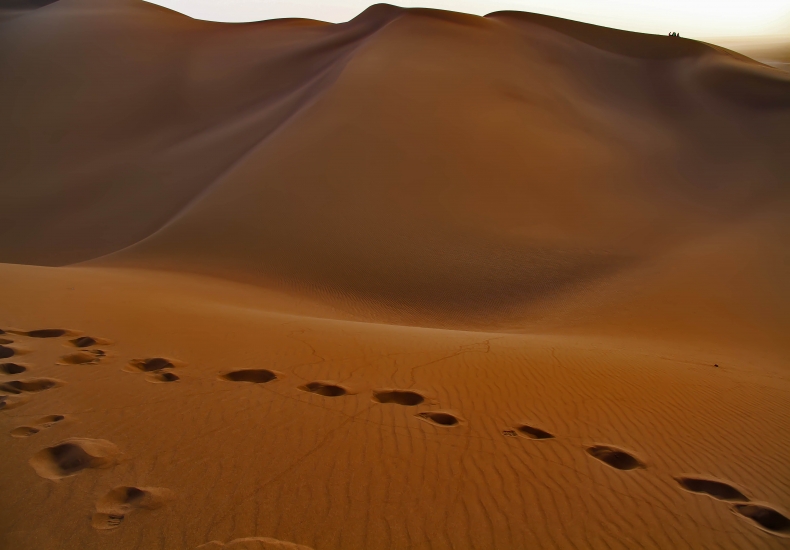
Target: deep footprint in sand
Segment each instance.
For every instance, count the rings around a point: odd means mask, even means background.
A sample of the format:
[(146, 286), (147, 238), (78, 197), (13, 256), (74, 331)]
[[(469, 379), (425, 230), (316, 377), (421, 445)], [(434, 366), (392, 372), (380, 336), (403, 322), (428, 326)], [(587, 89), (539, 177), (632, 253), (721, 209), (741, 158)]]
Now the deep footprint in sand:
[(0, 359), (6, 359), (12, 357), (16, 354), (16, 351), (12, 348), (8, 347), (4, 345), (0, 345)]
[(737, 504), (733, 507), (736, 513), (746, 518), (752, 522), (758, 527), (772, 534), (781, 536), (790, 537), (790, 519), (784, 514), (766, 505), (753, 503), (747, 504)]
[(62, 329), (40, 329), (24, 332), (17, 333), (23, 335), (30, 337), (37, 338), (56, 338), (64, 336), (70, 333), (69, 331)]
[(326, 397), (338, 397), (346, 395), (349, 391), (347, 389), (339, 385), (328, 382), (311, 382), (297, 388), (306, 392), (312, 393)]
[(11, 394), (30, 393), (38, 392), (62, 386), (65, 382), (58, 380), (46, 378), (34, 378), (36, 379), (16, 380), (5, 382), (0, 384), (0, 391)]
[(587, 453), (591, 456), (613, 468), (620, 470), (627, 471), (637, 469), (641, 469), (646, 467), (645, 463), (626, 451), (614, 447), (603, 445), (595, 445), (587, 449)]
[(267, 383), (278, 379), (277, 373), (266, 369), (249, 369), (247, 370), (242, 370), (234, 371), (224, 374), (221, 378), (228, 381), (239, 382), (246, 382), (258, 384)]
[(107, 345), (111, 344), (111, 341), (102, 338), (86, 336), (82, 336), (69, 340), (69, 343), (74, 346), (80, 348), (85, 348), (94, 346), (99, 345)]
[(92, 518), (92, 525), (95, 529), (108, 530), (117, 528), (127, 516), (136, 510), (155, 510), (161, 508), (174, 499), (174, 495), (171, 490), (165, 488), (121, 486), (113, 489), (98, 501), (96, 505), (96, 511)]
[(79, 438), (72, 438), (63, 441), (55, 446), (42, 449), (29, 460), (29, 464), (33, 467), (37, 474), (47, 479), (56, 480), (75, 475), (86, 469), (103, 469), (112, 467), (118, 463), (121, 453), (115, 445), (107, 440)]
[(442, 427), (451, 427), (458, 426), (460, 422), (459, 418), (455, 415), (451, 413), (442, 411), (431, 411), (427, 412), (423, 412), (416, 415), (419, 419), (423, 420), (431, 424)]
[(26, 371), (28, 367), (15, 363), (4, 363), (0, 365), (0, 373), (8, 375), (13, 375), (20, 374)]
[(65, 415), (48, 415), (37, 420), (33, 426), (21, 426), (13, 429), (10, 433), (11, 436), (17, 438), (24, 438), (29, 437), (38, 433), (43, 429), (49, 428), (65, 420)]
[(744, 495), (741, 491), (726, 483), (712, 479), (689, 477), (677, 477), (676, 480), (683, 488), (690, 492), (708, 495), (719, 500), (728, 501), (733, 501), (748, 502), (749, 498)]
[(523, 424), (515, 427), (517, 433), (529, 439), (538, 440), (543, 440), (552, 439), (556, 436), (548, 432), (538, 428)]
[(396, 404), (404, 406), (415, 406), (423, 403), (425, 400), (424, 396), (416, 392), (405, 390), (380, 390), (378, 391), (374, 391), (373, 400), (379, 403), (386, 404)]
[(171, 372), (153, 372), (155, 373), (150, 373), (146, 376), (146, 380), (153, 383), (166, 383), (177, 382), (181, 379), (179, 376)]
[(171, 359), (160, 357), (153, 357), (155, 358), (135, 359), (129, 362), (129, 367), (134, 371), (139, 371), (148, 373), (153, 372), (157, 372), (178, 367), (184, 366), (183, 362)]
[(61, 357), (59, 364), (72, 365), (87, 365), (98, 364), (101, 359), (106, 356), (105, 352), (102, 350), (84, 350), (76, 353), (66, 355)]

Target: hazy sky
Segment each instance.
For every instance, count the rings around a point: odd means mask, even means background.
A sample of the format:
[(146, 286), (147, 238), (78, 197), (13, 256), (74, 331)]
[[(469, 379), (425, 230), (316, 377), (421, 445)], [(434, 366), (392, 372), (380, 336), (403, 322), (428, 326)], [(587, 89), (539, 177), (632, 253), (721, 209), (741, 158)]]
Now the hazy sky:
[[(689, 37), (753, 36), (757, 35), (790, 36), (790, 0), (435, 0), (407, 1), (390, 0), (390, 4), (445, 9), (482, 15), (498, 10), (519, 10), (558, 16), (628, 30), (665, 34), (670, 31), (677, 31)], [(333, 22), (348, 21), (374, 2), (359, 0), (149, 0), (197, 18), (219, 21), (239, 22), (288, 17), (301, 17)]]

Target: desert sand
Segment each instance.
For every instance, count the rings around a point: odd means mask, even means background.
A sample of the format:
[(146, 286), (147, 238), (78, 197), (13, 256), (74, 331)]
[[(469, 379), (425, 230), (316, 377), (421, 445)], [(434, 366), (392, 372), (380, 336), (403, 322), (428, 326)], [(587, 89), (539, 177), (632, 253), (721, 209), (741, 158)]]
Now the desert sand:
[(790, 74), (715, 45), (679, 38), (632, 33), (531, 14), (502, 11), (485, 17), (376, 5), (345, 25), (287, 19), (240, 25), (201, 22), (137, 0), (62, 0), (36, 9), (31, 1), (0, 18), (0, 330), (0, 496), (0, 547), (12, 549), (474, 549), (788, 548), (790, 535)]

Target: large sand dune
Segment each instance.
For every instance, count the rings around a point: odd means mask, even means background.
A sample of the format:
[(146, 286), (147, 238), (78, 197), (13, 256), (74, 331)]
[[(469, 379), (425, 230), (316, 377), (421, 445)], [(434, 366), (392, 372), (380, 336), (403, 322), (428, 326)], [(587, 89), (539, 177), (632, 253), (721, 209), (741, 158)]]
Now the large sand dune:
[(37, 9), (30, 3), (0, 20), (0, 263), (0, 334), (3, 460), (0, 546), (13, 548), (405, 548), (784, 548), (790, 531), (790, 422), (790, 248), (790, 75), (714, 45), (678, 38), (637, 34), (531, 14), (502, 12), (485, 17), (376, 5), (344, 25), (292, 19), (240, 25), (207, 23), (134, 0), (62, 0)]

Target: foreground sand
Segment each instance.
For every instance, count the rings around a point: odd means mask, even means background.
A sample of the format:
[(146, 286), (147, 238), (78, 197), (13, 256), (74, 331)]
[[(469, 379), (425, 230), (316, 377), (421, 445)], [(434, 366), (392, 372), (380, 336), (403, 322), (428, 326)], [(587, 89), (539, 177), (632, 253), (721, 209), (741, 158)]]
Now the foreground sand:
[(482, 17), (378, 5), (343, 26), (296, 20), (234, 26), (199, 22), (136, 0), (62, 0), (33, 11), (3, 15), (0, 25), (0, 192), (0, 461), (0, 549), (258, 549), (787, 548), (790, 543), (790, 205), (790, 75), (711, 44), (624, 32), (530, 14), (500, 13)]
[[(24, 438), (8, 439), (2, 446), (4, 512), (0, 524), (4, 548), (194, 548), (205, 542), (267, 536), (316, 548), (786, 548), (788, 539), (766, 532), (734, 511), (733, 503), (683, 489), (675, 478), (686, 476), (722, 480), (750, 499), (786, 511), (790, 498), (788, 427), (790, 386), (785, 365), (753, 352), (742, 356), (713, 349), (664, 349), (650, 342), (587, 337), (468, 332), (392, 326), (316, 317), (328, 311), (251, 287), (189, 276), (115, 270), (2, 266), (3, 329), (65, 328), (76, 333), (51, 340), (6, 334), (21, 354), (11, 359), (29, 367), (24, 374), (3, 379), (54, 379), (61, 386), (27, 394), (28, 403), (3, 412), (0, 421), (6, 434), (22, 426), (35, 427), (42, 417), (62, 414), (65, 419)], [(122, 453), (116, 464), (55, 481), (41, 477), (28, 462), (37, 452), (70, 438), (108, 440)], [(133, 510), (115, 529), (98, 531), (91, 526), (98, 502), (115, 487), (160, 488), (173, 493), (158, 510)], [(178, 382), (154, 383), (156, 373), (133, 372), (129, 361), (154, 357), (173, 358)], [(594, 458), (586, 450), (598, 444), (624, 449), (645, 466), (621, 471)], [(80, 335), (107, 339), (95, 364), (63, 364), (77, 349), (67, 341)], [(417, 406), (377, 403), (373, 392), (384, 388), (416, 391), (426, 399)], [(244, 369), (271, 369), (278, 377), (266, 383), (232, 382), (220, 377)], [(298, 389), (314, 380), (337, 384), (349, 393), (333, 398)], [(435, 411), (449, 412), (458, 422), (446, 427), (418, 415)], [(554, 436), (535, 440), (516, 430), (524, 424)]]

